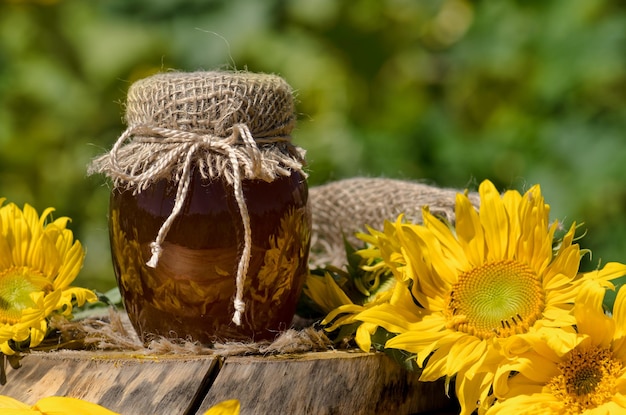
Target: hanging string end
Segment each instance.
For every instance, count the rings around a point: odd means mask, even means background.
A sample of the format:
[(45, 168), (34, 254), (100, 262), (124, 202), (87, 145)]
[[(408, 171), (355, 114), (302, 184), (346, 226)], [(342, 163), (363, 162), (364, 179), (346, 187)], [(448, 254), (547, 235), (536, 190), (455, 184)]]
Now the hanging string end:
[(152, 242), (151, 245), (151, 249), (152, 255), (150, 259), (146, 264), (147, 266), (151, 268), (155, 268), (158, 264), (160, 257), (162, 253), (162, 247), (156, 242)]
[(245, 302), (239, 299), (235, 299), (233, 303), (234, 303), (235, 311), (233, 315), (232, 321), (238, 326), (241, 326), (241, 322), (242, 314), (244, 313), (245, 309)]

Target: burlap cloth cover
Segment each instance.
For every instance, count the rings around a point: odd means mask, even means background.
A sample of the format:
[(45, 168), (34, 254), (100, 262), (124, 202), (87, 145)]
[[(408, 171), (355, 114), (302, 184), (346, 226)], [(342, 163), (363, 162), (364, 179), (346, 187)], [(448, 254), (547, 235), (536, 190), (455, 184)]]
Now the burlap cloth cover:
[(289, 176), (293, 170), (303, 174), (304, 151), (291, 143), (291, 133), (296, 121), (292, 89), (280, 76), (243, 72), (170, 72), (155, 75), (135, 82), (129, 88), (126, 105), (127, 130), (120, 136), (110, 152), (95, 159), (87, 171), (91, 174), (101, 172), (112, 180), (115, 187), (138, 193), (162, 178), (176, 182), (178, 187), (173, 210), (164, 222), (151, 246), (152, 256), (147, 265), (156, 268), (162, 251), (161, 246), (172, 224), (184, 205), (193, 169), (206, 179), (221, 178), (231, 185), (239, 210), (244, 230), (241, 252), (237, 270), (233, 322), (238, 325), (245, 307), (243, 300), (243, 288), (251, 252), (251, 235), (250, 222), (241, 182), (246, 179), (258, 179), (270, 182), (280, 176)]

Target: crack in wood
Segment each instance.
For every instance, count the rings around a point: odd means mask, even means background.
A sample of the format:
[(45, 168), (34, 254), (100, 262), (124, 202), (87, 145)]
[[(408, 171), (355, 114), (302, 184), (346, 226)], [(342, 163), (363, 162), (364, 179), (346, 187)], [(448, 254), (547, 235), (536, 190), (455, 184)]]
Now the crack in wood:
[(205, 397), (213, 385), (218, 375), (224, 364), (224, 358), (217, 356), (215, 363), (209, 369), (202, 380), (188, 408), (185, 410), (184, 415), (197, 415)]

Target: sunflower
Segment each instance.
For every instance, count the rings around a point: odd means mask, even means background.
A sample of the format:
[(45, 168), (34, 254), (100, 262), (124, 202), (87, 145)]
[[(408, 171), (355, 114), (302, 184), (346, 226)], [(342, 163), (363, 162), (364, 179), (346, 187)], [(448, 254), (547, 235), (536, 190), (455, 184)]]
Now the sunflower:
[[(488, 403), (495, 372), (503, 358), (504, 346), (513, 338), (559, 329), (560, 333), (574, 333), (575, 319), (571, 311), (583, 277), (578, 275), (581, 252), (578, 244), (573, 243), (576, 225), (572, 224), (557, 244), (555, 234), (559, 228), (558, 222), (549, 223), (549, 205), (545, 204), (538, 185), (533, 186), (523, 195), (516, 191), (508, 191), (501, 195), (490, 181), (484, 181), (479, 185), (480, 211), (476, 211), (466, 194), (458, 194), (456, 200), (456, 224), (453, 229), (423, 209), (423, 225), (404, 223), (401, 215), (393, 226), (386, 226), (384, 232), (374, 232), (366, 238), (410, 294), (395, 296), (393, 301), (370, 308), (355, 316), (356, 320), (378, 325), (398, 335), (387, 341), (385, 347), (399, 349), (415, 354), (417, 364), (422, 368), (421, 381), (433, 381), (443, 377), (449, 382), (453, 379), (463, 414), (468, 414)], [(573, 345), (562, 343), (563, 353)]]
[(494, 392), (498, 400), (487, 412), (488, 415), (498, 415), (526, 413), (541, 414), (609, 414), (626, 413), (626, 343), (624, 337), (626, 330), (626, 289), (618, 290), (612, 316), (606, 315), (602, 307), (606, 289), (597, 281), (586, 281), (577, 297), (574, 310), (578, 333), (576, 347), (563, 355), (553, 347), (555, 338), (543, 338), (517, 345), (519, 357), (507, 365), (502, 365), (497, 371)]
[[(24, 348), (34, 347), (41, 343), (47, 332), (48, 326), (47, 319), (54, 311), (70, 318), (73, 305), (81, 306), (87, 301), (92, 302), (97, 300), (95, 293), (89, 290), (70, 286), (83, 265), (84, 251), (79, 241), (74, 241), (72, 232), (65, 228), (70, 218), (62, 217), (48, 221), (54, 208), (47, 208), (40, 217), (34, 208), (26, 204), (22, 211), (13, 203), (0, 207), (0, 352), (5, 355), (12, 355)], [(5, 201), (1, 198), (0, 205)]]

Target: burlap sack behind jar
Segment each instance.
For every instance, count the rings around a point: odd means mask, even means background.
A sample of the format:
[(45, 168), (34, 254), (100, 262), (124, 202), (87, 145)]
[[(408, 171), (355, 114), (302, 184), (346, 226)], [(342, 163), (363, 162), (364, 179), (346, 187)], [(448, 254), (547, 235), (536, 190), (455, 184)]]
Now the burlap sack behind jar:
[[(393, 221), (403, 212), (407, 221), (422, 223), (422, 207), (427, 205), (432, 213), (441, 217), (453, 224), (455, 217), (455, 197), (461, 190), (442, 188), (412, 181), (386, 178), (355, 177), (336, 181), (310, 188), (310, 198), (313, 217), (311, 247), (309, 261), (312, 267), (324, 267), (330, 264), (341, 268), (346, 262), (344, 238), (358, 248), (364, 243), (356, 238), (355, 233), (366, 231), (365, 225), (381, 230), (385, 220)], [(479, 207), (479, 194), (470, 193), (469, 197), (474, 206)]]

